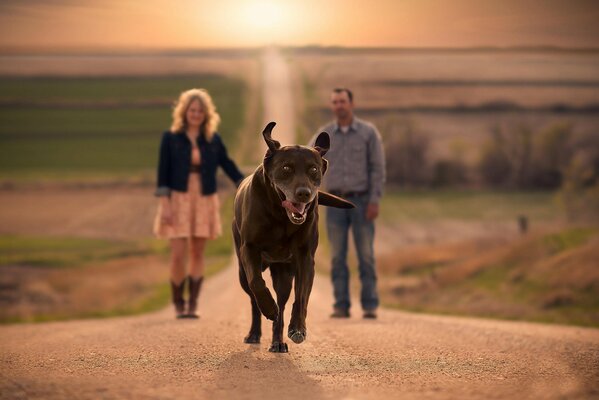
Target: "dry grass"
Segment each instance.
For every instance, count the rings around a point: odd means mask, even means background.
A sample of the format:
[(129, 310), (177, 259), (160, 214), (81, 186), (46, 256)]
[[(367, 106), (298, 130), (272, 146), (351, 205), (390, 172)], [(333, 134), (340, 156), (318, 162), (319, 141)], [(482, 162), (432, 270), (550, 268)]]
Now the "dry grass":
[[(151, 311), (162, 307), (169, 302), (170, 290), (168, 283), (168, 256), (151, 255), (140, 257), (129, 257), (89, 264), (81, 268), (57, 269), (33, 267), (18, 265), (1, 267), (0, 284), (2, 291), (2, 298), (0, 310), (0, 323), (25, 322), (125, 315)], [(208, 257), (206, 261), (208, 275), (217, 271), (229, 262), (229, 255)]]
[(379, 264), (381, 272), (385, 277), (382, 282), (385, 303), (398, 307), (421, 311), (461, 314), (597, 326), (599, 322), (599, 280), (599, 232), (594, 228), (567, 227), (556, 231), (534, 234), (509, 242), (500, 243), (471, 241), (447, 246), (434, 246), (406, 249), (382, 258)]

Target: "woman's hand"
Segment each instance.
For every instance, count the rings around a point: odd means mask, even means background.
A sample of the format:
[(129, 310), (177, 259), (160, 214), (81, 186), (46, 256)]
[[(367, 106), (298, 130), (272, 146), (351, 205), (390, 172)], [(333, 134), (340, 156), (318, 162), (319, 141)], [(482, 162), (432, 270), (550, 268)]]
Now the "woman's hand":
[(174, 215), (170, 204), (170, 200), (168, 198), (165, 198), (161, 199), (162, 203), (161, 222), (167, 225), (174, 225)]

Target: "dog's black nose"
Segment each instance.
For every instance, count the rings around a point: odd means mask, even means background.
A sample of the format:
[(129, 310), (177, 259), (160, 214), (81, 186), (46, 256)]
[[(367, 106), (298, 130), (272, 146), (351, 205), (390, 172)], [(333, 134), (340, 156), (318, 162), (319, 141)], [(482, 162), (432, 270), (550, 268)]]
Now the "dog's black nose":
[(307, 203), (310, 199), (311, 193), (310, 189), (305, 187), (300, 187), (296, 189), (295, 196), (298, 201), (303, 203)]

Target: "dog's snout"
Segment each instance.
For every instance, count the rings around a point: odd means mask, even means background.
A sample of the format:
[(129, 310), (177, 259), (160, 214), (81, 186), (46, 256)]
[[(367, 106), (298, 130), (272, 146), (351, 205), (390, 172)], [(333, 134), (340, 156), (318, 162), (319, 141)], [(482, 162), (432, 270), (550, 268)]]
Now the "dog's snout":
[(305, 203), (309, 201), (310, 199), (311, 194), (311, 190), (309, 188), (305, 187), (300, 187), (296, 189), (295, 196), (298, 201)]

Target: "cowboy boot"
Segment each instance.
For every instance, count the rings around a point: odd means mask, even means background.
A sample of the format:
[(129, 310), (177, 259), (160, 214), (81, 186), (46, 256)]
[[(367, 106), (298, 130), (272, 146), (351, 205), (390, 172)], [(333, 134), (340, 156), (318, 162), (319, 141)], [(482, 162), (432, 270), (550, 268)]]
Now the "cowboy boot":
[(174, 304), (176, 313), (176, 318), (183, 318), (185, 315), (185, 302), (183, 298), (184, 287), (187, 279), (182, 279), (184, 280), (178, 285), (171, 281), (170, 280), (172, 296), (172, 300)]
[(195, 279), (190, 276), (188, 277), (189, 285), (189, 293), (188, 308), (186, 318), (192, 318), (196, 319), (200, 317), (196, 313), (198, 299), (202, 284), (203, 280), (203, 277), (198, 277), (200, 278)]

